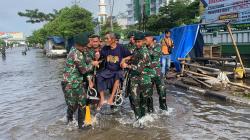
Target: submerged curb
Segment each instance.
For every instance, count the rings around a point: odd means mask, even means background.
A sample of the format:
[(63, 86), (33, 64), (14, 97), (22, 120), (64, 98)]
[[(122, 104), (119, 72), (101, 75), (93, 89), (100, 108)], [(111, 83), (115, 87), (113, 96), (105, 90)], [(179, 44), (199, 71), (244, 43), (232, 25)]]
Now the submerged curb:
[(238, 104), (243, 105), (249, 105), (250, 107), (250, 100), (248, 99), (243, 98), (230, 95), (229, 95), (226, 93), (214, 91), (207, 90), (192, 86), (187, 85), (180, 82), (176, 82), (172, 83), (168, 83), (171, 84), (177, 87), (188, 90), (193, 91), (200, 94), (205, 96), (209, 96), (217, 98), (225, 101)]

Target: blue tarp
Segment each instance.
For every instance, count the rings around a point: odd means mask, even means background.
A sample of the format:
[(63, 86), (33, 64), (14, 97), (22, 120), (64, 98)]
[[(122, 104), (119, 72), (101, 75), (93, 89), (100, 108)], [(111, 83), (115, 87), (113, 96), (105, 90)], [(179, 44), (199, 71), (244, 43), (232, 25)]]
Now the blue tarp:
[(63, 44), (64, 42), (64, 38), (57, 36), (52, 36), (47, 39), (51, 39), (55, 44)]
[(178, 58), (185, 58), (192, 49), (196, 41), (197, 36), (199, 29), (199, 25), (197, 24), (193, 25), (190, 25), (178, 27), (171, 29), (171, 38), (173, 39), (174, 43), (174, 49), (172, 50), (171, 59), (174, 63), (177, 71), (179, 71), (181, 70), (180, 63), (178, 60)]

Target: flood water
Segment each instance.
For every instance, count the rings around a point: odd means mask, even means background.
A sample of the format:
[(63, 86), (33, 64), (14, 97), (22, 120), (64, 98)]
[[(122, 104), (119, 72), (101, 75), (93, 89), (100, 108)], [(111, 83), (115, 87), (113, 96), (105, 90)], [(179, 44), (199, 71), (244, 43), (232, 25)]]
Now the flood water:
[(9, 48), (6, 53), (6, 59), (0, 59), (0, 139), (21, 140), (76, 140), (80, 139), (93, 140), (153, 140), (157, 139), (166, 140), (171, 139), (175, 140), (190, 139), (195, 139), (200, 140), (207, 139), (211, 140), (215, 139), (224, 140), (230, 139), (235, 140), (250, 140), (250, 107), (231, 104), (215, 99), (202, 96), (170, 86), (168, 86), (168, 94), (167, 98), (169, 107), (169, 112), (162, 112), (157, 109), (157, 96), (155, 96), (155, 103), (156, 113), (147, 116), (140, 121), (143, 125), (139, 127), (133, 120), (133, 116), (128, 104), (112, 115), (101, 115), (97, 116), (96, 122), (92, 129), (81, 131), (77, 129), (69, 129), (65, 122), (65, 116), (66, 106), (60, 84), (62, 73), (64, 59), (49, 59), (42, 55), (41, 50), (33, 49), (27, 52), (26, 57), (21, 54), (22, 48), (15, 48), (11, 50)]

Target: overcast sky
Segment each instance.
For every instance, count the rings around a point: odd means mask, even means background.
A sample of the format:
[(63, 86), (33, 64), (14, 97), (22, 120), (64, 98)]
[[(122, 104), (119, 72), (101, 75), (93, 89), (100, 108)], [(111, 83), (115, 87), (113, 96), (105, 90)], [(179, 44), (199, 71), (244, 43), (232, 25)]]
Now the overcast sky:
[[(72, 5), (74, 0), (0, 0), (0, 32), (24, 32), (26, 36), (31, 34), (33, 30), (40, 28), (43, 24), (34, 24), (26, 23), (26, 18), (22, 17), (20, 17), (16, 14), (20, 11), (25, 11), (25, 9), (39, 9), (40, 11), (48, 13), (53, 11), (53, 9), (60, 9), (67, 6), (71, 6)], [(96, 17), (98, 13), (99, 9), (98, 8), (98, 4), (99, 0), (79, 0), (81, 1), (79, 5), (93, 13), (93, 16)], [(120, 12), (126, 12), (126, 4), (127, 4), (129, 0), (115, 0), (114, 15), (115, 15)], [(110, 0), (105, 0), (107, 4)], [(107, 11), (108, 13), (108, 8)]]

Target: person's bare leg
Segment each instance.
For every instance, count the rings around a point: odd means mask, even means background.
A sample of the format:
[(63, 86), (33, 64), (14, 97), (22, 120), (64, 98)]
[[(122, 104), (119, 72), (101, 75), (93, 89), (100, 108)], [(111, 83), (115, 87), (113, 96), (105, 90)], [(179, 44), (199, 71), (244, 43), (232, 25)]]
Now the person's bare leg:
[(100, 91), (100, 99), (98, 107), (101, 108), (103, 105), (105, 101), (104, 92), (105, 91)]
[(108, 101), (108, 104), (113, 104), (114, 97), (117, 90), (119, 86), (119, 80), (116, 80), (113, 87), (111, 95)]

